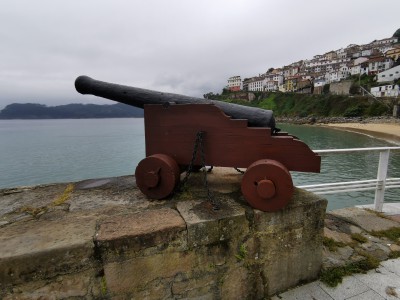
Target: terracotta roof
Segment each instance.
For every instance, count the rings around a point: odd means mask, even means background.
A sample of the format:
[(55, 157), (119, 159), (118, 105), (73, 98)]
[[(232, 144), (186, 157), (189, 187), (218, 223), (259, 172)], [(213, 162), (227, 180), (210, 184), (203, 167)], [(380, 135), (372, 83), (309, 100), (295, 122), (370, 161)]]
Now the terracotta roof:
[(375, 62), (381, 62), (385, 61), (385, 57), (384, 56), (380, 56), (378, 57), (372, 57), (367, 61), (368, 63)]

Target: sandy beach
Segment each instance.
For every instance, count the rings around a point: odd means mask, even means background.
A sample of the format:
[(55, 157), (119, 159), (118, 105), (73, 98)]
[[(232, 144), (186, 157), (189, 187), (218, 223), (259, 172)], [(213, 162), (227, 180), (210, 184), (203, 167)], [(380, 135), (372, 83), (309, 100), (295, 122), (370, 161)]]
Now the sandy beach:
[(323, 126), (331, 127), (333, 128), (360, 133), (367, 134), (377, 138), (385, 139), (386, 140), (400, 145), (400, 123), (396, 122), (397, 123), (344, 123), (324, 124)]

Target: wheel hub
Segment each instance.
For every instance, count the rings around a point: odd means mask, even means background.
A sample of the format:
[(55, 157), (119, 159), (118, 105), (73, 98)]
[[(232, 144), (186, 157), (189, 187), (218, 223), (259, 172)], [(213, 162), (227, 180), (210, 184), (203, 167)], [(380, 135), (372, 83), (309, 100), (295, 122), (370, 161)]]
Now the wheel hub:
[(257, 182), (257, 192), (260, 197), (264, 199), (268, 199), (273, 197), (275, 195), (276, 189), (275, 191), (275, 186), (273, 182), (270, 180), (264, 179)]

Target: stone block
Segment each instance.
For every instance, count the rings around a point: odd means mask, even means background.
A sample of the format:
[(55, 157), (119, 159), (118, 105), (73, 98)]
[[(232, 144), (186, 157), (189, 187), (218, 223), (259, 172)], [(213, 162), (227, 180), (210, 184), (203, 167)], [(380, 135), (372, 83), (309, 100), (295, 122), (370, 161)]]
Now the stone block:
[(217, 288), (218, 284), (218, 280), (216, 274), (206, 274), (203, 276), (199, 276), (192, 278), (184, 280), (178, 281), (173, 282), (171, 290), (173, 298), (178, 298), (189, 299), (193, 298), (197, 299), (198, 296), (201, 295), (202, 299), (214, 299), (213, 295), (213, 291)]
[(222, 283), (220, 288), (221, 294), (221, 299), (224, 299), (228, 300), (233, 299), (264, 299), (264, 292), (262, 278), (259, 272), (253, 268), (249, 266), (240, 265), (236, 267), (234, 265), (230, 270), (226, 272), (224, 277), (222, 279)]
[(79, 215), (72, 215), (60, 220), (36, 220), (20, 223), (14, 223), (0, 229), (0, 288), (8, 284), (17, 284), (33, 280), (38, 280), (44, 278), (50, 278), (60, 274), (64, 274), (81, 270), (92, 266), (94, 262), (93, 258), (94, 250), (93, 238), (95, 231), (95, 219)]
[(160, 254), (144, 257), (138, 257), (126, 260), (108, 263), (104, 265), (104, 271), (107, 287), (111, 295), (117, 295), (133, 293), (144, 290), (151, 283), (164, 278), (172, 278), (181, 273), (186, 273), (190, 272), (197, 267), (199, 269), (196, 256), (194, 252), (175, 252), (171, 253), (158, 253)]
[(150, 210), (138, 213), (114, 216), (104, 220), (100, 223), (95, 239), (103, 260), (108, 260), (119, 259), (119, 255), (130, 256), (139, 251), (159, 245), (170, 245), (176, 243), (182, 247), (186, 247), (186, 226), (184, 221), (177, 211), (169, 208), (162, 208), (160, 209)]
[(346, 233), (330, 230), (330, 229), (325, 227), (324, 230), (324, 236), (328, 238), (330, 238), (336, 241), (341, 243), (348, 244), (354, 243), (354, 242), (350, 235), (346, 234)]
[(266, 279), (266, 283), (265, 289), (268, 295), (272, 295), (280, 291), (286, 290), (296, 285), (300, 282), (309, 281), (316, 279), (321, 268), (322, 264), (322, 243), (325, 212), (327, 201), (316, 195), (302, 190), (296, 189), (291, 202), (286, 208), (280, 211), (272, 213), (264, 213), (255, 209), (254, 218), (254, 227), (256, 231), (255, 235), (258, 239), (259, 247), (259, 260), (263, 274)]
[(1, 299), (8, 300), (17, 300), (51, 299), (70, 299), (68, 298), (93, 299), (95, 298), (92, 292), (93, 289), (96, 284), (96, 280), (95, 278), (96, 274), (95, 270), (87, 270), (87, 271), (66, 275), (57, 276), (54, 280), (47, 280), (35, 281), (16, 286), (10, 289), (8, 294)]
[(339, 218), (346, 220), (347, 222), (355, 224), (365, 230), (370, 232), (375, 231), (386, 230), (394, 227), (398, 227), (398, 223), (396, 222), (379, 216), (373, 212), (361, 208), (351, 207), (352, 208), (347, 208), (335, 210), (331, 214)]
[(245, 210), (243, 207), (232, 200), (221, 202), (221, 209), (217, 211), (212, 210), (207, 202), (196, 200), (184, 201), (178, 203), (177, 208), (187, 225), (188, 237), (188, 247), (196, 247), (221, 242), (249, 234), (249, 224), (245, 214)]

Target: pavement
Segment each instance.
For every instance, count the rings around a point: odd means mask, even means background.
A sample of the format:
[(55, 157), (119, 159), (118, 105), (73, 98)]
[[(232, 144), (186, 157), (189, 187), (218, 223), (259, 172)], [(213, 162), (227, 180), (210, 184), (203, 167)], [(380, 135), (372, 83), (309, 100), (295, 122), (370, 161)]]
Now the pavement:
[(334, 288), (328, 286), (320, 281), (316, 281), (293, 289), (275, 296), (270, 299), (273, 300), (340, 300), (344, 299), (359, 300), (367, 300), (400, 299), (400, 258), (381, 262), (379, 268), (370, 271), (365, 274), (356, 274), (344, 278), (341, 284)]

